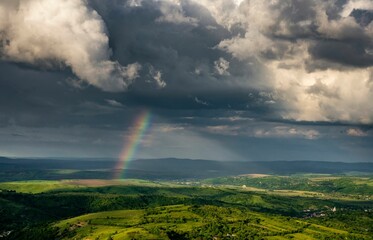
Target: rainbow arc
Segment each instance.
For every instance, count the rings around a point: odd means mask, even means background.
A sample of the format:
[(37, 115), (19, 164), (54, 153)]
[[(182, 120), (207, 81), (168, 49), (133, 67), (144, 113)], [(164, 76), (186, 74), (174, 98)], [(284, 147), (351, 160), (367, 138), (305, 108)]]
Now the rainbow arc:
[(150, 125), (151, 119), (151, 113), (147, 110), (143, 110), (137, 117), (134, 122), (133, 128), (132, 129), (130, 135), (126, 138), (124, 146), (117, 163), (115, 167), (114, 175), (114, 179), (118, 179), (123, 178), (124, 173), (129, 163), (134, 157), (142, 140)]

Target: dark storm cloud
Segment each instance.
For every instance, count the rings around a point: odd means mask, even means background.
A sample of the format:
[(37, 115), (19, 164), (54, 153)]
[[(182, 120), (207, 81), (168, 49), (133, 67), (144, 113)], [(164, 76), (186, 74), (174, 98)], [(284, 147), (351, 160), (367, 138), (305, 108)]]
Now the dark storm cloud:
[[(265, 34), (274, 41), (275, 47), (264, 51), (261, 56), (268, 59), (284, 59), (291, 51), (291, 43), (298, 41), (309, 41), (310, 45), (308, 50), (312, 57), (312, 61), (308, 61), (308, 70), (312, 71), (319, 68), (342, 68), (338, 65), (343, 65), (347, 67), (368, 67), (373, 65), (373, 54), (370, 52), (373, 47), (372, 35), (366, 29), (373, 18), (373, 10), (355, 9), (349, 14), (357, 23), (355, 26), (350, 20), (350, 24), (344, 24), (341, 20), (341, 12), (344, 6), (349, 1), (332, 1), (328, 4), (324, 1), (324, 11), (328, 21), (334, 21), (339, 25), (337, 30), (330, 26), (323, 26), (327, 29), (320, 29), (323, 23), (317, 8), (321, 5), (319, 1), (291, 1), (291, 4), (279, 1), (272, 8), (276, 11), (280, 10), (277, 21), (269, 27)], [(338, 31), (338, 33), (329, 35), (329, 32)]]
[(121, 121), (131, 121), (121, 111), (109, 104), (104, 99), (112, 95), (99, 91), (91, 86), (83, 90), (71, 88), (66, 82), (69, 77), (73, 77), (71, 73), (67, 71), (63, 72), (50, 72), (21, 67), (6, 63), (0, 63), (0, 71), (2, 75), (0, 83), (0, 107), (1, 113), (0, 124), (3, 126), (9, 126), (14, 125), (32, 127), (49, 127), (72, 126), (76, 125), (101, 126), (108, 124), (117, 127), (118, 123), (110, 121), (109, 115), (124, 115), (120, 117)]
[[(181, 108), (193, 107), (193, 102), (187, 99), (201, 98), (210, 99), (209, 102), (214, 102), (211, 98), (219, 97), (228, 99), (233, 95), (229, 93), (225, 96), (224, 91), (232, 92), (237, 91), (239, 95), (243, 95), (242, 85), (248, 85), (247, 91), (262, 91), (254, 89), (259, 86), (267, 84), (261, 72), (261, 64), (252, 59), (250, 65), (243, 61), (239, 61), (216, 47), (222, 40), (233, 38), (236, 34), (218, 23), (209, 9), (193, 1), (182, 1), (178, 3), (166, 1), (127, 1), (121, 0), (104, 2), (91, 0), (89, 5), (97, 12), (104, 22), (108, 33), (109, 43), (113, 53), (112, 58), (124, 66), (137, 61), (143, 68), (138, 72), (140, 76), (130, 87), (130, 98), (138, 96), (140, 102), (147, 102), (147, 95), (154, 95), (157, 99), (151, 102), (160, 102), (162, 107), (169, 105), (173, 108), (179, 103)], [(268, 59), (282, 59), (294, 51), (289, 44), (300, 39), (312, 39), (309, 51), (314, 59), (314, 63), (306, 62), (310, 65), (314, 64), (316, 69), (321, 67), (317, 64), (319, 60), (332, 62), (324, 68), (332, 67), (334, 63), (363, 67), (371, 66), (372, 56), (365, 50), (371, 46), (371, 39), (360, 29), (354, 28), (350, 35), (343, 30), (345, 36), (330, 41), (317, 30), (317, 17), (316, 7), (319, 1), (292, 1), (287, 5), (279, 2), (269, 8), (270, 12), (281, 9), (275, 25), (270, 27), (267, 36), (273, 38), (276, 47), (263, 51), (260, 55)], [(329, 19), (337, 21), (345, 1), (336, 1), (335, 4), (327, 4), (325, 10)], [(228, 73), (229, 77), (217, 74), (215, 64), (221, 57), (229, 63)], [(159, 71), (166, 88), (159, 92), (154, 91), (158, 85), (150, 71)], [(234, 100), (224, 105), (241, 109), (246, 99), (242, 98), (237, 105)], [(210, 107), (225, 108), (218, 98)], [(166, 104), (174, 95), (183, 100)], [(168, 14), (174, 17), (166, 21), (157, 21)], [(280, 28), (286, 28), (285, 33), (281, 32)], [(240, 31), (244, 34), (245, 30), (242, 26)], [(183, 21), (186, 19), (193, 19), (193, 21)], [(255, 105), (259, 100), (253, 100)], [(293, 39), (287, 43), (286, 39)], [(248, 107), (254, 104), (249, 102)]]
[[(39, 21), (35, 39), (27, 30), (27, 25), (20, 24), (24, 13), (12, 7), (12, 14), (2, 15), (7, 4), (0, 4), (0, 125), (3, 129), (0, 141), (4, 144), (10, 135), (29, 144), (35, 135), (40, 140), (34, 147), (39, 148), (55, 136), (57, 140), (50, 145), (55, 150), (64, 143), (78, 153), (80, 147), (73, 145), (81, 142), (85, 152), (94, 146), (106, 153), (118, 150), (123, 133), (127, 132), (139, 111), (146, 108), (152, 113), (154, 130), (164, 134), (153, 142), (172, 144), (182, 139), (188, 144), (204, 143), (211, 147), (229, 146), (228, 156), (235, 156), (230, 152), (239, 152), (243, 157), (252, 151), (252, 158), (259, 158), (262, 150), (273, 144), (280, 146), (267, 156), (268, 160), (293, 148), (298, 148), (292, 159), (298, 158), (303, 150), (310, 146), (312, 150), (339, 149), (323, 138), (343, 138), (345, 143), (361, 137), (370, 142), (373, 114), (369, 106), (372, 94), (364, 78), (373, 67), (371, 10), (347, 0), (325, 1), (318, 0), (308, 1), (265, 1), (257, 0), (243, 1), (239, 6), (229, 1), (114, 0), (104, 1), (95, 0), (81, 1), (68, 1), (73, 5), (78, 4), (81, 10), (71, 9), (80, 17), (69, 19), (69, 14), (62, 14), (68, 24), (61, 28), (60, 40), (45, 36), (43, 21)], [(287, 148), (281, 139), (294, 139)], [(357, 84), (350, 85), (341, 76), (346, 76)], [(153, 143), (158, 154), (162, 146)], [(31, 1), (16, 1), (25, 2), (32, 11)], [(318, 140), (326, 146), (319, 149)], [(9, 148), (18, 141), (6, 144)], [(183, 149), (185, 156), (191, 149)], [(171, 136), (174, 131), (181, 136)], [(254, 150), (257, 139), (259, 148)], [(66, 55), (69, 49), (76, 50)], [(335, 129), (326, 134), (328, 128)], [(50, 0), (36, 0), (45, 3)]]
[[(231, 83), (231, 79), (235, 78), (239, 81), (257, 81), (249, 76), (254, 74), (250, 66), (233, 58), (215, 47), (221, 41), (226, 38), (232, 37), (232, 33), (217, 23), (207, 9), (192, 1), (181, 1), (180, 7), (185, 18), (197, 19), (196, 25), (188, 22), (161, 22), (157, 21), (162, 15), (161, 4), (175, 5), (174, 3), (165, 1), (161, 3), (153, 1), (142, 1), (140, 6), (131, 7), (127, 1), (113, 1), (109, 6), (101, 1), (90, 1), (92, 7), (101, 15), (107, 26), (110, 36), (110, 45), (114, 52), (113, 56), (123, 65), (135, 61), (140, 63), (143, 67), (140, 78), (131, 86), (129, 91), (120, 96), (122, 102), (138, 103), (156, 108), (183, 109), (257, 109), (264, 112), (267, 106), (260, 106), (250, 93), (254, 92), (257, 96), (260, 90), (252, 89), (244, 89)], [(165, 88), (158, 91), (154, 91), (154, 83), (148, 73), (151, 68), (159, 70), (162, 74), (162, 79), (168, 84)], [(221, 57), (230, 63), (229, 71), (230, 77), (224, 76), (216, 71), (216, 63)], [(195, 99), (202, 99), (210, 104), (198, 104)]]
[[(238, 32), (245, 33), (246, 29), (244, 24), (234, 23), (232, 29), (225, 28), (209, 8), (194, 1), (130, 1), (120, 0), (103, 2), (91, 0), (88, 7), (95, 10), (104, 23), (112, 53), (112, 61), (116, 61), (123, 66), (136, 62), (143, 68), (137, 70), (140, 77), (130, 85), (127, 92), (118, 94), (105, 93), (88, 86), (76, 79), (68, 70), (51, 72), (45, 71), (41, 73), (44, 77), (55, 78), (59, 85), (52, 82), (40, 83), (40, 79), (29, 81), (36, 86), (53, 86), (49, 92), (41, 92), (37, 97), (23, 96), (17, 104), (22, 105), (23, 98), (31, 115), (37, 115), (38, 109), (42, 112), (50, 107), (50, 117), (62, 118), (70, 114), (82, 116), (90, 111), (98, 113), (102, 112), (101, 116), (114, 115), (126, 110), (110, 108), (114, 107), (107, 99), (116, 101), (123, 106), (135, 107), (148, 106), (155, 108), (176, 109), (232, 109), (249, 111), (253, 116), (265, 116), (272, 119), (281, 118), (277, 110), (284, 110), (280, 98), (276, 96), (276, 89), (272, 89), (270, 77), (265, 75), (266, 65), (252, 57), (248, 62), (240, 60), (216, 47), (224, 40), (234, 38)], [(360, 25), (343, 27), (343, 23), (338, 31), (343, 32), (332, 39), (319, 30), (320, 24), (317, 9), (320, 1), (289, 1), (285, 4), (281, 1), (267, 8), (269, 12), (278, 12), (276, 21), (268, 27), (267, 37), (273, 41), (274, 47), (261, 51), (260, 56), (268, 60), (280, 60), (296, 54), (296, 48), (291, 46), (298, 41), (309, 41), (308, 51), (314, 59), (306, 61), (309, 70), (333, 67), (337, 64), (355, 67), (367, 67), (372, 65), (372, 55), (366, 50), (372, 47), (371, 37), (364, 31), (369, 21), (370, 11), (355, 10), (351, 13)], [(322, 5), (329, 21), (341, 21), (340, 13), (348, 1), (337, 1)], [(217, 68), (218, 61), (226, 61), (227, 69)], [(316, 95), (315, 86), (307, 92)], [(36, 73), (39, 66), (30, 65)], [(5, 78), (3, 84), (11, 86)], [(155, 79), (155, 74), (159, 74), (158, 83)], [(293, 66), (284, 62), (282, 66)], [(11, 93), (11, 89), (2, 96)], [(46, 99), (38, 101), (38, 97)], [(322, 94), (327, 90), (317, 92)], [(60, 93), (65, 91), (65, 97)], [(76, 89), (69, 88), (68, 84)], [(97, 121), (96, 118), (88, 121)]]
[[(214, 62), (223, 56), (231, 60), (231, 57), (214, 48), (222, 39), (230, 37), (230, 33), (221, 26), (216, 23), (206, 9), (202, 16), (192, 10), (197, 8), (190, 2), (185, 1), (181, 8), (186, 9), (184, 14), (190, 13), (192, 14), (184, 16), (198, 20), (197, 25), (186, 23), (161, 22), (157, 21), (162, 15), (160, 8), (162, 4), (174, 5), (167, 2), (143, 1), (141, 7), (130, 7), (123, 1), (118, 1), (109, 6), (101, 1), (92, 1), (91, 4), (100, 14), (107, 25), (110, 35), (110, 44), (114, 53), (113, 57), (123, 64), (135, 61), (144, 66), (143, 78), (136, 81), (132, 87), (134, 89), (147, 89), (154, 90), (149, 78), (147, 79), (146, 71), (151, 67), (160, 71), (167, 84), (167, 89), (172, 89), (169, 91), (189, 89), (193, 91), (197, 89), (206, 89), (221, 88), (225, 86), (224, 79), (212, 75), (214, 66)], [(245, 69), (242, 64), (238, 63), (236, 69), (242, 76)]]
[(355, 9), (351, 12), (351, 16), (353, 16), (360, 25), (364, 27), (368, 26), (373, 20), (373, 11), (369, 10), (359, 9)]
[(323, 41), (325, 42), (320, 41), (314, 46), (309, 49), (310, 52), (314, 58), (319, 59), (326, 60), (332, 62), (355, 67), (368, 67), (373, 65), (373, 55), (366, 52), (367, 47), (373, 47), (373, 44), (365, 46), (360, 43), (343, 42), (337, 41)]

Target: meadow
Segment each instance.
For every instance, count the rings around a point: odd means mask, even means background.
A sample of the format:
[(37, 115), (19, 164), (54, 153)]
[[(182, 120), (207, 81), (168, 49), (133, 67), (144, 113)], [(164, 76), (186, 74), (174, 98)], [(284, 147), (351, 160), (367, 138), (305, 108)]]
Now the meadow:
[(125, 180), (102, 180), (98, 179), (45, 181), (21, 181), (0, 183), (0, 211), (1, 215), (0, 239), (140, 239), (314, 239), (373, 239), (372, 176), (314, 175), (246, 175), (202, 180), (198, 179), (185, 181), (155, 181), (131, 179)]

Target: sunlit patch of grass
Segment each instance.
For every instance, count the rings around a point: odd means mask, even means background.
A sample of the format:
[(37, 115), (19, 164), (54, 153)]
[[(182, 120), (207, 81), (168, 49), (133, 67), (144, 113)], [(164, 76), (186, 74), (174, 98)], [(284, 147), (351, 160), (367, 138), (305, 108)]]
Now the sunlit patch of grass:
[(51, 171), (57, 174), (66, 175), (77, 173), (82, 171), (79, 170), (69, 169), (68, 169), (60, 169), (56, 170)]
[[(191, 232), (195, 229), (201, 228), (216, 221), (216, 217), (221, 219), (230, 226), (239, 226), (254, 229), (252, 230), (267, 233), (263, 239), (304, 239), (309, 240), (327, 236), (347, 236), (348, 232), (343, 230), (312, 223), (299, 219), (288, 218), (267, 214), (232, 208), (226, 208), (211, 206), (201, 206), (197, 208), (186, 205), (173, 205), (140, 210), (123, 210), (103, 212), (88, 214), (58, 222), (55, 226), (59, 228), (62, 235), (63, 239), (148, 239), (168, 239), (165, 230), (183, 233)], [(242, 225), (243, 220), (250, 219), (246, 224)]]
[(0, 183), (0, 189), (5, 190), (10, 190), (23, 193), (30, 193), (34, 194), (38, 193), (47, 192), (52, 190), (63, 189), (69, 189), (78, 188), (78, 186), (70, 184), (69, 185), (67, 181), (53, 181), (37, 180), (34, 180), (30, 181), (24, 181), (10, 182)]

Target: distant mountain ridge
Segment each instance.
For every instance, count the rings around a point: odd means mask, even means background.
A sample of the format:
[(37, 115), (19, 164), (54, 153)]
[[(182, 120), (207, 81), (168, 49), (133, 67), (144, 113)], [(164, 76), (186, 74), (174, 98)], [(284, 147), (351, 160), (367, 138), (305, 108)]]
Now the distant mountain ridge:
[[(197, 179), (239, 175), (256, 173), (263, 174), (277, 174), (282, 175), (302, 173), (337, 174), (341, 174), (351, 172), (356, 172), (373, 173), (373, 163), (364, 162), (356, 163), (315, 161), (250, 161), (246, 162), (228, 161), (198, 160), (171, 158), (165, 158), (161, 159), (140, 159), (129, 162), (127, 168), (122, 175), (126, 178), (155, 179), (165, 179), (169, 180), (186, 179)], [(91, 178), (104, 179), (112, 179), (116, 163), (115, 159), (55, 159), (15, 159), (0, 157), (0, 181), (9, 181), (39, 179), (87, 179)], [(75, 170), (73, 171), (58, 171), (60, 170)]]
[(173, 173), (181, 175), (187, 175), (199, 178), (200, 177), (210, 176), (235, 175), (255, 173), (270, 174), (284, 174), (307, 173), (317, 173), (334, 174), (350, 172), (360, 172), (373, 173), (373, 163), (369, 163), (365, 162), (361, 163), (332, 162), (316, 161), (250, 161), (246, 162), (228, 161), (195, 160), (171, 158), (167, 158), (163, 159), (141, 159), (133, 161), (127, 166), (131, 170), (153, 171), (162, 172)]

